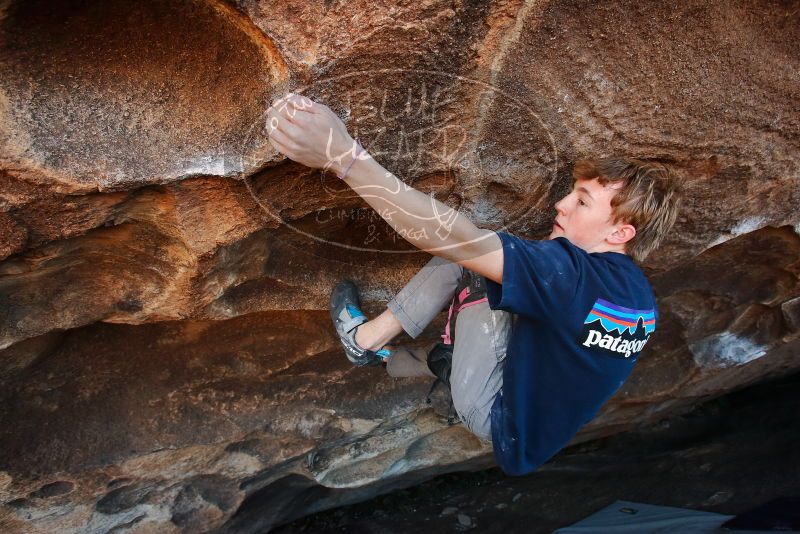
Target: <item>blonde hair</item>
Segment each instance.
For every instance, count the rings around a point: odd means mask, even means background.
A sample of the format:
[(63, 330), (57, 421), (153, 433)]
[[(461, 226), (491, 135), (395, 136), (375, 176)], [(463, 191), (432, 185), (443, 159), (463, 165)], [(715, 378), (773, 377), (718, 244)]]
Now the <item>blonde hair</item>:
[(611, 199), (612, 217), (612, 225), (621, 221), (633, 225), (636, 230), (635, 236), (625, 244), (625, 252), (637, 262), (641, 262), (654, 250), (658, 247), (675, 222), (684, 191), (684, 181), (668, 168), (662, 164), (627, 158), (602, 158), (577, 161), (572, 173), (576, 180), (597, 179), (602, 186), (622, 181), (623, 185)]

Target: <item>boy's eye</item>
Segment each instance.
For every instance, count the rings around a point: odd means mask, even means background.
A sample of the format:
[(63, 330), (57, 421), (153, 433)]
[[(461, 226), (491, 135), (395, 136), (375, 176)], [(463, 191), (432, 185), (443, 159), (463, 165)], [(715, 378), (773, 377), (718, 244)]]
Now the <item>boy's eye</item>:
[(581, 200), (579, 199), (580, 204), (582, 205), (586, 205), (583, 200)]

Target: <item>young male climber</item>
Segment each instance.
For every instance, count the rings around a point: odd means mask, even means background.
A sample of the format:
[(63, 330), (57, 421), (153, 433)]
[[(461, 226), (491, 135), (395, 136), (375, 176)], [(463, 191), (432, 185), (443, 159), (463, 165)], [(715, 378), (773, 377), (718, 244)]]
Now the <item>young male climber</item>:
[[(496, 462), (509, 475), (529, 474), (565, 446), (624, 382), (656, 327), (659, 312), (650, 283), (636, 264), (657, 247), (675, 222), (683, 184), (665, 166), (624, 158), (580, 161), (573, 169), (575, 180), (571, 192), (555, 204), (556, 216), (548, 240), (527, 240), (505, 232), (478, 228), (462, 214), (429, 196), (406, 185), (371, 157), (348, 133), (344, 124), (327, 106), (291, 93), (273, 104), (268, 111), (271, 145), (291, 159), (311, 167), (332, 170), (409, 242), (434, 256), (389, 303), (385, 312), (369, 321), (361, 311), (357, 289), (351, 281), (339, 282), (331, 294), (331, 315), (346, 354), (356, 366), (383, 364), (391, 376), (431, 376), (449, 382), (454, 407), (466, 427), (481, 439), (492, 443)], [(386, 345), (404, 330), (414, 339), (449, 302), (459, 311), (454, 325), (449, 324), (443, 340), (419, 350)]]

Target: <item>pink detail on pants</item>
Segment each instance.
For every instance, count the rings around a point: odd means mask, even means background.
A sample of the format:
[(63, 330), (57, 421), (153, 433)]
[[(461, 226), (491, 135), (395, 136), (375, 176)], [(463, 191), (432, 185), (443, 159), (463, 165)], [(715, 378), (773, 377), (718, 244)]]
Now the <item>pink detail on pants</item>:
[(478, 300), (465, 304), (462, 303), (469, 295), (469, 287), (465, 287), (458, 296), (457, 302), (454, 300), (451, 304), (448, 314), (448, 319), (445, 328), (445, 333), (441, 336), (443, 339), (443, 343), (448, 344), (453, 344), (450, 333), (450, 326), (453, 315), (461, 310), (488, 300), (488, 298), (484, 297)]

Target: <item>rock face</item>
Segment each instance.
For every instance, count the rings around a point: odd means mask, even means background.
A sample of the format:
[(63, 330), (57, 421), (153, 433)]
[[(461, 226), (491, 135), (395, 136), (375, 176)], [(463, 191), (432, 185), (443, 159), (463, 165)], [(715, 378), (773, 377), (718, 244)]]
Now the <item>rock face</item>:
[[(575, 441), (611, 434), (685, 410), (703, 399), (800, 368), (800, 183), (799, 14), (792, 4), (691, 2), (675, 7), (656, 3), (510, 2), (379, 4), (251, 1), (95, 2), (9, 0), (0, 4), (0, 514), (2, 531), (261, 532), (296, 517), (422, 481), (442, 472), (491, 466), (491, 451), (460, 425), (446, 425), (442, 394), (426, 405), (427, 380), (390, 378), (380, 369), (351, 369), (338, 348), (326, 311), (329, 290), (339, 278), (357, 279), (369, 313), (376, 313), (430, 257), (415, 250), (337, 179), (280, 158), (265, 139), (264, 112), (270, 100), (291, 89), (328, 103), (384, 166), (415, 187), (459, 209), (480, 226), (543, 239), (553, 219), (553, 204), (569, 190), (571, 166), (579, 157), (624, 154), (668, 163), (688, 178), (686, 202), (672, 235), (642, 266), (654, 284), (662, 319), (632, 377)], [(416, 342), (436, 339), (445, 320), (441, 315)]]
[(62, 192), (119, 189), (133, 190), (146, 184), (170, 181), (193, 175), (228, 175), (248, 168), (232, 168), (234, 154), (247, 157), (245, 142), (249, 130), (262, 114), (273, 88), (288, 77), (288, 70), (273, 42), (260, 33), (249, 20), (223, 2), (86, 2), (62, 1), (15, 2), (6, 8), (3, 23), (4, 38), (2, 132), (4, 165), (24, 174), (39, 171), (42, 181), (60, 185)]

